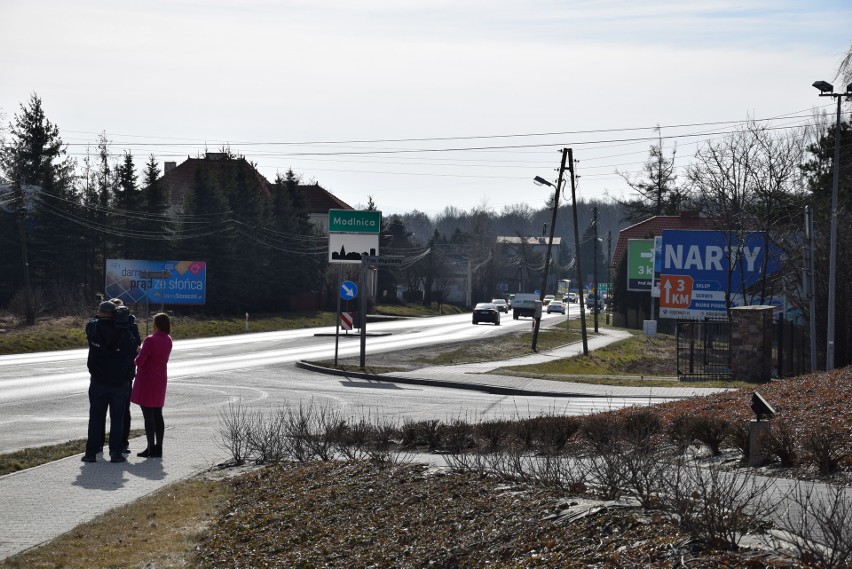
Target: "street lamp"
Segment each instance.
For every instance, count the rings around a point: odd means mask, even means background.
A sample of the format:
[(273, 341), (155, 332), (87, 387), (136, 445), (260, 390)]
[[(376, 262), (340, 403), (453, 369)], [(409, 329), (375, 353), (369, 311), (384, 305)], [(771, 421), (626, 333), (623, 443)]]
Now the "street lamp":
[(837, 234), (837, 218), (839, 175), (840, 148), (841, 102), (844, 97), (852, 97), (852, 83), (846, 85), (846, 93), (834, 93), (834, 86), (824, 81), (816, 81), (812, 85), (820, 91), (819, 96), (835, 97), (837, 101), (833, 170), (831, 218), (830, 239), (830, 258), (827, 325), (826, 371), (834, 369), (835, 335), (836, 272)]
[[(554, 236), (558, 205), (559, 196), (562, 184), (564, 170), (569, 149), (566, 148), (562, 150), (562, 157), (557, 184), (555, 186), (550, 182), (539, 176), (534, 176), (534, 182), (538, 185), (544, 185), (555, 188), (552, 212), (552, 216), (547, 249), (544, 266), (543, 277), (539, 299), (543, 304), (546, 289), (552, 246)], [(537, 347), (537, 340), (540, 328), (541, 318), (541, 314), (535, 316), (533, 333), (531, 345), (532, 352), (535, 352)]]

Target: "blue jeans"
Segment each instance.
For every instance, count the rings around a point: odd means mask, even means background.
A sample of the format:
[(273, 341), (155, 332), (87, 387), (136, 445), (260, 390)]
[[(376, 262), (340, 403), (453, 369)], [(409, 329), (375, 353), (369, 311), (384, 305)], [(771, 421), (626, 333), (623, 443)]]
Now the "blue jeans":
[(109, 408), (110, 422), (109, 449), (110, 456), (121, 456), (124, 446), (122, 439), (124, 427), (124, 420), (125, 406), (129, 390), (127, 381), (122, 381), (114, 385), (90, 381), (89, 393), (90, 409), (86, 455), (94, 456), (102, 449), (106, 414)]

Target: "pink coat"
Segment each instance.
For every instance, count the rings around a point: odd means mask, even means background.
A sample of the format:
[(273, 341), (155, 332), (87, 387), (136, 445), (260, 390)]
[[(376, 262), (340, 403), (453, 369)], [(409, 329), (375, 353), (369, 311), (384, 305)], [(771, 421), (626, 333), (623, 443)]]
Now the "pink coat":
[(144, 340), (135, 361), (137, 371), (130, 398), (132, 402), (144, 407), (163, 407), (164, 403), (167, 383), (167, 365), (172, 348), (172, 338), (164, 332), (155, 332)]

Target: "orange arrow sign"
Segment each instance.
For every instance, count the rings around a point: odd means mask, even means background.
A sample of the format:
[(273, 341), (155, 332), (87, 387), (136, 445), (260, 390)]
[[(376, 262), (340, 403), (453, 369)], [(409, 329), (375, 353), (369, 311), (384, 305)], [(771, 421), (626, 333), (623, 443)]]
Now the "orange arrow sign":
[(685, 275), (661, 275), (660, 280), (660, 307), (675, 308), (688, 308), (691, 303), (691, 299), (693, 286), (693, 281), (692, 277)]

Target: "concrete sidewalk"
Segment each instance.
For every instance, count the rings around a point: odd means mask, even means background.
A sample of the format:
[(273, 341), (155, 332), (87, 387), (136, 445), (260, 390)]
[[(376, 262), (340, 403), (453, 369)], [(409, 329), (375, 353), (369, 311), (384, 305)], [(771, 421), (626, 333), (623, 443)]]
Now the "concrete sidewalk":
[(126, 463), (112, 464), (100, 454), (96, 463), (82, 463), (79, 454), (48, 464), (0, 477), (0, 498), (3, 514), (0, 518), (0, 560), (47, 542), (112, 509), (126, 505), (167, 485), (195, 475), (228, 458), (227, 454), (219, 447), (208, 425), (202, 425), (196, 428), (167, 429), (164, 438), (164, 457), (160, 459), (137, 458), (134, 454), (145, 447), (145, 438), (131, 440), (131, 448), (135, 449)]

